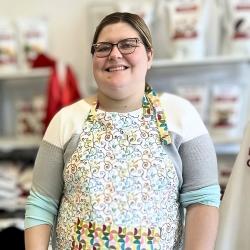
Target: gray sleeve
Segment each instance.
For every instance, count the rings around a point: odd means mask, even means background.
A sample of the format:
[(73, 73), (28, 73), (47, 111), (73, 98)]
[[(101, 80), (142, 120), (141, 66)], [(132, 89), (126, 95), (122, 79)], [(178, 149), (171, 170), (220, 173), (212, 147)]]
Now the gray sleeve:
[(218, 184), (218, 173), (217, 160), (215, 151), (214, 146), (210, 137), (208, 134), (200, 136), (181, 144), (179, 151), (182, 161), (182, 170), (183, 184), (181, 190), (182, 194), (183, 193), (196, 190), (205, 187)]
[(33, 178), (32, 189), (39, 193), (52, 199), (58, 202), (60, 201), (61, 196), (63, 188), (63, 173), (64, 165), (63, 154), (63, 150), (43, 140), (41, 143), (36, 159), (35, 164)]

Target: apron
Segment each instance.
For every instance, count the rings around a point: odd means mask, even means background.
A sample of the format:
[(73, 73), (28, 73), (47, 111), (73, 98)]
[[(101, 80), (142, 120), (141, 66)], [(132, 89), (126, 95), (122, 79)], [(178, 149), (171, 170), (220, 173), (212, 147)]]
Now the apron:
[(91, 250), (96, 249), (105, 250), (112, 249), (123, 250), (136, 249), (155, 250), (178, 249), (181, 243), (182, 233), (182, 223), (179, 200), (178, 179), (173, 163), (167, 152), (167, 147), (171, 140), (168, 130), (165, 115), (161, 107), (158, 95), (147, 84), (143, 99), (142, 108), (128, 113), (106, 112), (97, 109), (98, 103), (93, 105), (86, 120), (76, 149), (65, 167), (63, 175), (65, 183), (63, 195), (59, 210), (56, 232), (56, 249), (72, 250), (81, 249)]

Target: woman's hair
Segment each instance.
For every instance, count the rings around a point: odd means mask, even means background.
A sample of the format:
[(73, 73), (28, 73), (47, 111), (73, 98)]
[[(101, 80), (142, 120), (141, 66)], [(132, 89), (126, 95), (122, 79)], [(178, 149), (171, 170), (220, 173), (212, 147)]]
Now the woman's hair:
[[(99, 35), (103, 28), (107, 26), (108, 25), (118, 23), (120, 22), (129, 24), (129, 25), (137, 31), (139, 35), (141, 40), (146, 48), (147, 49), (151, 49), (152, 47), (152, 39), (151, 34), (149, 29), (142, 18), (138, 15), (126, 12), (114, 12), (104, 17), (97, 27), (93, 38), (92, 44), (94, 44), (97, 42)], [(91, 54), (94, 54), (94, 50), (92, 45), (91, 50)]]

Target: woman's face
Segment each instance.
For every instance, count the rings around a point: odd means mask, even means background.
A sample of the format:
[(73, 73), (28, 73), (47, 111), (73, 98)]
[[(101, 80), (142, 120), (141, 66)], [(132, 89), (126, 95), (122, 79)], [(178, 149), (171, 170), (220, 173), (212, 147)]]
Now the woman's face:
[[(94, 53), (93, 58), (93, 73), (98, 86), (98, 92), (116, 100), (124, 99), (133, 95), (139, 95), (144, 92), (146, 71), (151, 67), (152, 59), (152, 51), (147, 51), (145, 47), (142, 43), (138, 43), (138, 46), (132, 54), (122, 55), (116, 46), (114, 46), (109, 56), (102, 58), (98, 58)], [(129, 38), (139, 38), (139, 35), (136, 30), (126, 23), (121, 22), (119, 23), (107, 25), (100, 33), (97, 42), (104, 42), (117, 43), (121, 40)]]

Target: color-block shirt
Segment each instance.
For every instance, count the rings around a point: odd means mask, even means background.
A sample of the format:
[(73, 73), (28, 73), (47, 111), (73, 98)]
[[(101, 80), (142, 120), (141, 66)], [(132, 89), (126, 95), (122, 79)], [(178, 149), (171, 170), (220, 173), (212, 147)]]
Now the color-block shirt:
[(126, 113), (108, 112), (97, 110), (97, 119), (93, 124), (87, 121), (91, 105), (83, 100), (62, 109), (52, 120), (42, 140), (35, 164), (33, 184), (27, 203), (25, 224), (26, 228), (42, 224), (49, 224), (54, 226), (56, 232), (55, 241), (55, 249), (132, 249), (160, 249), (177, 249), (181, 245), (183, 222), (183, 208), (191, 204), (199, 203), (219, 207), (220, 192), (218, 182), (216, 157), (213, 145), (206, 129), (197, 112), (189, 102), (179, 97), (165, 93), (160, 98), (161, 105), (167, 115), (167, 123), (172, 142), (166, 146), (161, 143), (156, 122), (149, 117), (145, 117), (141, 109)]

